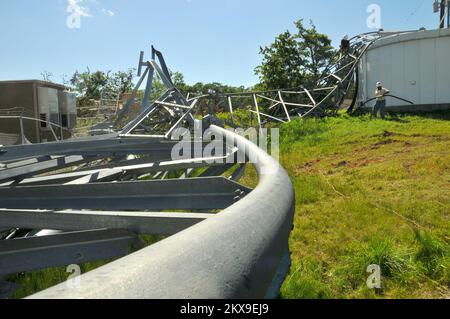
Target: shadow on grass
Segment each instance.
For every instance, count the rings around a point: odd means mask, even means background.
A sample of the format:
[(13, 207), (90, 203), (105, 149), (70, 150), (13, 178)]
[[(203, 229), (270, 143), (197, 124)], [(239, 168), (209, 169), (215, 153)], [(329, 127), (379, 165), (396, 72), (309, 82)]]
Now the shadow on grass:
[(401, 123), (405, 124), (406, 123), (410, 123), (410, 121), (404, 118), (403, 118), (397, 114), (390, 114), (389, 113), (390, 117), (386, 118), (386, 121), (397, 122), (397, 123)]
[(407, 116), (415, 116), (420, 117), (426, 119), (442, 120), (449, 121), (450, 119), (450, 110), (441, 110), (443, 111), (423, 112), (412, 112), (390, 113), (390, 114), (394, 120), (396, 119), (403, 120), (402, 117)]
[[(385, 120), (403, 123), (409, 123), (409, 121), (404, 117), (409, 116), (414, 116), (421, 117), (425, 119), (430, 119), (450, 121), (450, 110), (446, 110), (427, 112), (391, 112), (387, 109), (388, 118)], [(371, 109), (356, 109), (353, 113), (349, 113), (350, 116), (355, 117), (359, 117), (371, 113)]]
[(414, 115), (429, 119), (445, 120), (448, 121), (450, 120), (450, 110), (446, 110), (448, 111), (441, 111), (426, 113), (418, 113), (414, 114)]

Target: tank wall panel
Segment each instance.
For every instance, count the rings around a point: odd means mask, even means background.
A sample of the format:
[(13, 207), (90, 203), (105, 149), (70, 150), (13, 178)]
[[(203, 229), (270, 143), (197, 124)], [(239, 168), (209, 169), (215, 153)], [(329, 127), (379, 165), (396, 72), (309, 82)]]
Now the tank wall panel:
[(450, 46), (450, 37), (446, 37), (439, 40), (436, 44), (436, 59), (437, 63), (436, 74), (437, 79), (436, 88), (436, 103), (450, 103)]
[(427, 39), (419, 42), (419, 63), (420, 83), (417, 84), (420, 88), (420, 99), (419, 104), (432, 104), (436, 103), (436, 62), (435, 58), (436, 54), (436, 39)]
[[(415, 103), (420, 103), (420, 83), (419, 58), (419, 46), (418, 42), (408, 42), (400, 45), (404, 45), (405, 58), (404, 56), (405, 79), (406, 82), (405, 85), (406, 88), (404, 97), (400, 96), (401, 97), (409, 100)], [(392, 93), (395, 95), (395, 92)]]
[[(422, 38), (420, 34), (408, 35), (407, 41), (399, 37), (399, 41), (392, 41), (387, 44), (375, 46), (367, 52), (360, 64), (360, 86), (359, 101), (363, 102), (374, 97), (376, 82), (381, 81), (384, 87), (388, 88), (393, 95), (409, 100), (418, 105), (445, 104), (450, 104), (450, 33), (442, 34), (438, 32), (429, 32)], [(398, 106), (405, 105), (405, 102), (391, 98), (387, 98), (388, 106)], [(367, 106), (372, 106), (376, 102), (371, 102)]]
[[(404, 54), (405, 56), (404, 46), (400, 45), (394, 45), (390, 48), (392, 52), (391, 77), (392, 80), (390, 86), (387, 87), (391, 90), (395, 91), (397, 96), (405, 96), (407, 95), (406, 91), (407, 89), (405, 73), (405, 63)], [(395, 105), (403, 103), (397, 100), (393, 99), (390, 104)]]

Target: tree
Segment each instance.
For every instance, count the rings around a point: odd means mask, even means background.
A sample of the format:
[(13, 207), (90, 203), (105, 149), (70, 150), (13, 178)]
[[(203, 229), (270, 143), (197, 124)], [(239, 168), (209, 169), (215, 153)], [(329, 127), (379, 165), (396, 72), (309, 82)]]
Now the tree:
[(111, 90), (110, 91), (120, 95), (120, 96), (127, 92), (128, 92), (132, 91), (133, 87), (134, 69), (130, 69), (126, 71), (119, 71), (110, 76), (110, 78), (107, 86), (107, 90)]
[[(159, 76), (155, 73), (155, 75), (152, 84), (152, 90), (150, 98), (151, 101), (154, 101), (161, 97), (161, 95), (165, 93), (167, 89), (167, 88), (162, 81)], [(169, 71), (171, 76), (172, 81), (175, 87), (179, 89), (182, 93), (184, 93), (187, 86), (184, 81), (184, 76), (182, 73), (178, 72), (173, 72)], [(140, 97), (143, 97), (144, 93), (143, 89), (139, 93)]]
[(80, 73), (77, 70), (71, 79), (70, 83), (75, 91), (81, 95), (84, 99), (90, 99), (99, 100), (103, 91), (106, 87), (108, 83), (109, 79), (109, 74), (102, 71), (97, 71), (92, 73), (88, 67), (87, 71)]
[[(228, 93), (236, 93), (246, 91), (244, 86), (239, 87), (235, 87), (221, 84), (216, 82), (210, 83), (206, 83), (199, 82), (193, 85), (186, 84), (184, 79), (184, 75), (179, 72), (171, 72), (171, 76), (174, 86), (180, 90), (180, 92), (186, 96), (189, 93), (195, 95), (211, 94)], [(167, 89), (162, 82), (157, 75), (153, 81), (151, 100), (153, 101), (160, 97)], [(143, 92), (140, 93), (143, 95)]]
[(328, 36), (318, 32), (314, 24), (311, 21), (309, 28), (304, 26), (302, 19), (294, 23), (297, 29), (297, 34), (291, 34), (288, 30), (276, 37), (275, 42), (268, 46), (260, 49), (260, 52), (263, 56), (262, 64), (255, 69), (255, 73), (260, 76), (260, 87), (267, 89), (295, 88), (310, 85), (316, 82), (320, 75), (321, 70), (330, 63), (334, 55), (335, 51)]
[(262, 87), (266, 88), (277, 89), (301, 86), (305, 79), (305, 73), (303, 68), (305, 52), (303, 52), (295, 36), (288, 31), (287, 31), (277, 36), (274, 43), (269, 46), (264, 48), (260, 47), (260, 52), (263, 56), (263, 61), (261, 65), (257, 67), (255, 71), (260, 77)]
[(73, 90), (77, 92), (80, 96), (80, 100), (88, 101), (89, 100), (100, 100), (103, 95), (114, 96), (120, 95), (119, 97), (125, 93), (131, 91), (133, 84), (133, 69), (129, 69), (128, 71), (120, 71), (113, 73), (110, 71), (106, 72), (102, 71), (91, 72), (88, 67), (87, 71), (81, 73), (76, 71), (69, 82)]
[(43, 71), (41, 74), (42, 77), (44, 81), (49, 82), (51, 82), (51, 78), (53, 77), (53, 73), (52, 73), (48, 71)]
[(301, 48), (306, 52), (305, 67), (306, 71), (309, 76), (312, 83), (316, 83), (320, 76), (323, 69), (331, 63), (336, 51), (331, 44), (331, 40), (327, 35), (319, 33), (311, 20), (310, 23), (310, 28), (305, 27), (302, 20), (298, 20), (295, 24), (298, 30), (297, 39), (299, 39)]
[(217, 82), (209, 83), (205, 83), (199, 82), (193, 85), (185, 85), (183, 91), (184, 94), (190, 93), (195, 95), (212, 94), (220, 94), (244, 92), (246, 88), (243, 86), (237, 87), (226, 85)]

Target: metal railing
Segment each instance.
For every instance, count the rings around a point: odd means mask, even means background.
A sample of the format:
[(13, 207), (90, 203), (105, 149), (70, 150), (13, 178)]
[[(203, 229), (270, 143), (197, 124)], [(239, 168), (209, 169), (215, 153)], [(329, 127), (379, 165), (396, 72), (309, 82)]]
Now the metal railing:
[[(21, 144), (26, 144), (27, 139), (24, 128), (25, 128), (24, 121), (28, 121), (35, 122), (41, 124), (45, 124), (50, 130), (55, 141), (64, 140), (64, 136), (63, 131), (70, 132), (70, 130), (58, 124), (52, 122), (48, 120), (44, 120), (37, 118), (33, 117), (33, 115), (29, 115), (25, 112), (23, 108), (16, 108), (8, 110), (0, 110), (0, 120), (12, 120), (17, 119), (19, 123), (19, 140)], [(59, 139), (54, 129), (55, 126), (60, 132), (61, 137)]]

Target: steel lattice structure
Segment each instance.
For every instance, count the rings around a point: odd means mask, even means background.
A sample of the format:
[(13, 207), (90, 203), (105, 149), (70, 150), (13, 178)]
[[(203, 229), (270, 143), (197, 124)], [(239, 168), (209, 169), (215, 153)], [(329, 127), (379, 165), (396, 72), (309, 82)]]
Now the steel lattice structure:
[[(69, 289), (65, 284), (36, 296), (40, 298), (70, 297), (100, 298), (219, 297), (223, 298), (275, 296), (289, 267), (288, 239), (292, 226), (294, 207), (294, 195), (292, 186), (287, 175), (278, 163), (244, 138), (212, 125), (211, 130), (234, 141), (222, 154), (207, 158), (194, 156), (187, 160), (171, 160), (171, 149), (179, 142), (160, 137), (136, 137), (113, 134), (82, 140), (43, 144), (6, 147), (0, 149), (2, 165), (0, 172), (0, 231), (4, 240), (0, 240), (0, 276), (52, 267), (121, 257), (128, 254), (130, 245), (143, 248), (139, 234), (159, 234), (171, 237), (163, 241), (110, 264), (82, 277), (83, 283), (80, 289)], [(251, 152), (259, 157), (256, 166), (261, 175), (260, 185), (254, 191), (237, 182), (244, 172), (245, 162), (237, 165), (237, 155), (242, 152), (248, 158)], [(120, 288), (136, 283), (137, 276), (142, 284), (152, 282), (145, 289), (141, 286), (125, 290)], [(197, 147), (203, 148), (205, 141), (192, 141), (193, 156)], [(180, 280), (185, 273), (191, 273), (196, 282)], [(11, 286), (3, 282), (2, 288), (6, 294)], [(173, 269), (175, 264), (179, 270), (170, 274), (162, 274)], [(64, 167), (76, 167), (72, 171), (60, 172)], [(41, 229), (55, 229), (59, 231), (35, 231)], [(251, 232), (245, 231), (251, 224), (254, 228)], [(132, 258), (138, 258), (142, 264), (136, 264)], [(216, 266), (221, 274), (211, 271)], [(120, 276), (125, 276), (119, 285)]]
[[(321, 75), (311, 88), (306, 87), (263, 91), (246, 92), (227, 94), (216, 93), (190, 97), (185, 97), (174, 85), (168, 68), (162, 54), (152, 47), (152, 57), (150, 61), (144, 62), (144, 53), (141, 51), (138, 73), (140, 78), (134, 90), (131, 98), (116, 117), (96, 126), (93, 131), (106, 132), (115, 132), (120, 131), (123, 136), (157, 136), (169, 138), (173, 131), (180, 127), (193, 128), (197, 119), (202, 115), (207, 122), (243, 128), (257, 125), (260, 129), (269, 122), (286, 123), (297, 117), (304, 118), (310, 116), (327, 116), (334, 115), (341, 109), (345, 99), (349, 97), (352, 101), (349, 109), (354, 110), (358, 91), (358, 66), (362, 58), (373, 44), (380, 39), (414, 31), (391, 32), (378, 31), (358, 35), (348, 40), (348, 50), (338, 52), (331, 63), (323, 70)], [(154, 102), (150, 101), (155, 73), (161, 80), (168, 90)], [(137, 93), (145, 81), (146, 83), (144, 96), (137, 111), (134, 107)], [(220, 111), (228, 115), (228, 119), (223, 122), (217, 122), (216, 114)], [(241, 121), (235, 117), (236, 110), (243, 110), (246, 119)]]
[[(337, 53), (332, 62), (323, 71), (316, 83), (309, 88), (303, 87), (297, 88), (227, 94), (218, 94), (202, 96), (198, 98), (217, 100), (216, 104), (231, 115), (226, 125), (248, 127), (247, 123), (237, 121), (234, 117), (235, 109), (245, 109), (250, 115), (255, 117), (258, 126), (262, 127), (269, 122), (283, 123), (289, 122), (294, 118), (304, 118), (310, 116), (334, 116), (341, 109), (345, 99), (350, 98), (352, 103), (347, 107), (351, 111), (355, 109), (358, 90), (358, 66), (362, 58), (373, 44), (380, 39), (414, 31), (390, 32), (379, 31), (358, 35), (348, 40), (348, 49)], [(260, 103), (266, 103), (266, 112), (261, 111)], [(209, 109), (210, 113), (214, 114), (215, 109)]]
[[(91, 137), (43, 144), (0, 147), (0, 278), (17, 273), (126, 256), (81, 277), (82, 285), (78, 288), (70, 288), (63, 284), (34, 296), (40, 298), (258, 298), (276, 296), (290, 265), (288, 241), (292, 228), (295, 203), (293, 187), (284, 169), (263, 151), (242, 137), (214, 124), (248, 127), (234, 117), (236, 108), (243, 109), (256, 119), (260, 129), (269, 121), (287, 122), (296, 117), (335, 114), (357, 77), (357, 66), (362, 56), (377, 39), (399, 33), (377, 32), (358, 36), (350, 40), (350, 50), (337, 58), (335, 63), (326, 68), (314, 88), (206, 95), (190, 98), (184, 96), (173, 84), (169, 70), (160, 52), (152, 48), (152, 60), (145, 62), (142, 52), (139, 64), (139, 79), (131, 99), (116, 116), (95, 126)], [(177, 133), (181, 127), (191, 131), (208, 129), (216, 136), (226, 137), (228, 142), (209, 156), (204, 155), (205, 146), (214, 141), (208, 136), (180, 141)], [(260, 176), (259, 185), (253, 190), (239, 183), (251, 154), (258, 159), (254, 164)], [(143, 248), (139, 234), (156, 234), (168, 236), (165, 240), (129, 255), (131, 245)], [(151, 104), (150, 99), (155, 73), (168, 89), (163, 95)], [(174, 160), (172, 151), (180, 143), (193, 152), (188, 159)], [(225, 124), (215, 118), (217, 105), (222, 105), (231, 117)], [(136, 110), (136, 95), (145, 81), (146, 85), (143, 101)], [(7, 297), (13, 290), (13, 285), (0, 281), (0, 291)], [(238, 99), (250, 101), (250, 107), (236, 103)], [(206, 116), (201, 117), (205, 104), (210, 106)], [(268, 103), (267, 113), (260, 109), (261, 103)], [(219, 102), (212, 107), (212, 98)]]

